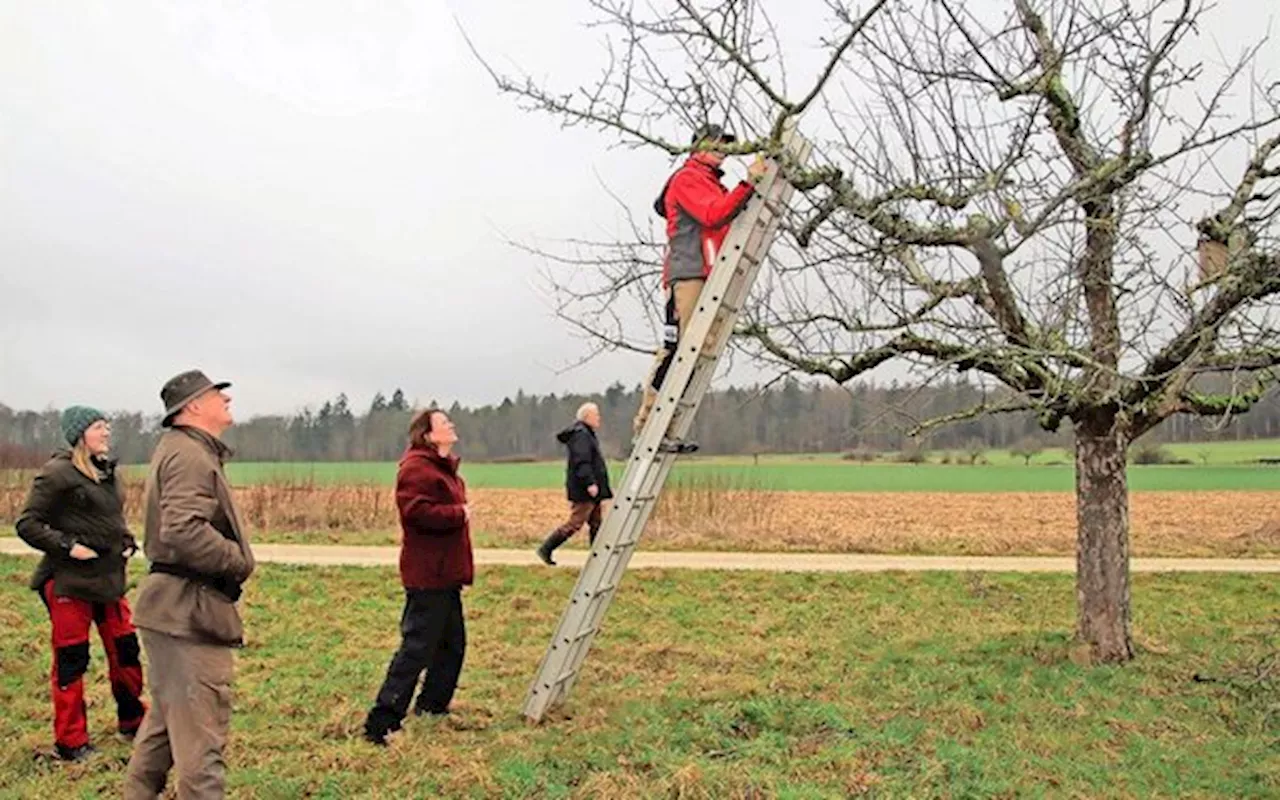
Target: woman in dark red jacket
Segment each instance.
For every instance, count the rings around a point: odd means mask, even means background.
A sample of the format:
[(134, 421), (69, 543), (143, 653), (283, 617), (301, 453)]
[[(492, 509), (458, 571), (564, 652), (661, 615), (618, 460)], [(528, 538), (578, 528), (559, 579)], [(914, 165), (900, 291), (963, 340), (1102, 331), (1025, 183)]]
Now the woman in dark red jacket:
[(387, 735), (400, 728), (422, 672), (427, 674), (415, 705), (415, 714), (446, 714), (457, 685), (465, 654), (465, 629), (461, 598), (462, 587), (473, 582), (474, 571), (465, 483), (458, 471), (459, 458), (450, 453), (457, 438), (453, 424), (443, 411), (433, 409), (417, 413), (410, 424), (410, 443), (400, 462), (395, 490), (402, 532), (400, 573), (407, 597), (401, 620), (402, 644), (388, 667), (386, 677), (365, 722), (365, 737), (374, 744), (385, 745)]

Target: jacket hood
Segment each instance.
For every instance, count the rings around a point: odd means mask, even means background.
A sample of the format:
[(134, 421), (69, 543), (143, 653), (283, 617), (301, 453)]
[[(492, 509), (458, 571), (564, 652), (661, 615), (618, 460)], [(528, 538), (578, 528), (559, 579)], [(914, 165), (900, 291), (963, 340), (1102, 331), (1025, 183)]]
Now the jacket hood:
[(574, 433), (580, 430), (585, 430), (590, 432), (590, 428), (583, 421), (577, 421), (572, 424), (561, 431), (556, 435), (556, 439), (563, 444), (567, 443)]
[(722, 179), (725, 173), (722, 168), (712, 166), (700, 160), (694, 155), (689, 158), (669, 177), (655, 201), (653, 207), (657, 216), (666, 219), (665, 199), (670, 185), (676, 174), (688, 168), (697, 168), (705, 170), (715, 176), (717, 180)]

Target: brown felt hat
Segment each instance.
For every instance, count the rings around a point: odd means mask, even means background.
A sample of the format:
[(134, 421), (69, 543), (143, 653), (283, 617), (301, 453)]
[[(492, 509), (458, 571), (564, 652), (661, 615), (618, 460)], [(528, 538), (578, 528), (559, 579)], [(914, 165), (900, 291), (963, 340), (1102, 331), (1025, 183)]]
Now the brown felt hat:
[(201, 370), (189, 370), (173, 377), (166, 382), (159, 393), (165, 408), (165, 413), (161, 423), (163, 427), (171, 426), (174, 417), (190, 402), (209, 390), (220, 390), (232, 386), (230, 382), (213, 383)]

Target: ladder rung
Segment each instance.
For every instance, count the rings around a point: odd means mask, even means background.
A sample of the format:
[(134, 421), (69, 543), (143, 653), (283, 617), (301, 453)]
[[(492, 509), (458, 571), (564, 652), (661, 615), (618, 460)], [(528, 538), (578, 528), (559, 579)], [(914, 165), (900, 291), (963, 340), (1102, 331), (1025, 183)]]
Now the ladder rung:
[(573, 679), (578, 673), (579, 669), (576, 667), (568, 670), (562, 673), (550, 684), (548, 684), (547, 688), (552, 688), (557, 687), (569, 680)]
[(610, 548), (615, 551), (628, 549), (635, 546), (638, 540), (626, 540), (604, 545), (607, 549)]
[(595, 597), (596, 598), (614, 591), (617, 587), (619, 583), (614, 583), (597, 589), (593, 591), (584, 592), (583, 596), (587, 598)]

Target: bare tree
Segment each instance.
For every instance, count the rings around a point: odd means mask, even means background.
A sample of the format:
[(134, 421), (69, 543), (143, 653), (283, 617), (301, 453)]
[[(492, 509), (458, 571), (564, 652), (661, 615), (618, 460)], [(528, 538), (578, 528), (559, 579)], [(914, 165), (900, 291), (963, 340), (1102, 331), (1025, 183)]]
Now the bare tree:
[(1043, 450), (1043, 444), (1039, 439), (1032, 437), (1024, 437), (1010, 450), (1011, 456), (1023, 458), (1024, 462), (1024, 466), (1029, 466), (1030, 461)]
[[(1047, 431), (1069, 422), (1075, 434), (1078, 523), (1078, 634), (1102, 661), (1131, 659), (1126, 456), (1129, 444), (1175, 412), (1224, 417), (1245, 412), (1272, 383), (1280, 352), (1275, 332), (1276, 295), (1280, 290), (1280, 85), (1261, 75), (1263, 42), (1228, 61), (1191, 58), (1209, 7), (1185, 0), (1112, 3), (1105, 0), (875, 1), (858, 10), (830, 0), (821, 17), (825, 53), (797, 94), (788, 90), (787, 53), (810, 55), (813, 49), (789, 48), (760, 1), (724, 0), (705, 6), (682, 0), (658, 8), (614, 0), (592, 0), (611, 55), (600, 80), (564, 94), (524, 78), (493, 73), (499, 87), (530, 109), (603, 130), (625, 143), (680, 154), (684, 132), (699, 121), (728, 121), (748, 134), (728, 151), (777, 153), (779, 131), (790, 117), (818, 144), (819, 164), (785, 166), (804, 198), (740, 322), (738, 347), (786, 371), (822, 375), (843, 383), (894, 360), (927, 377), (956, 369), (1003, 390), (969, 411), (922, 423), (921, 429), (983, 414), (1032, 409)], [(627, 308), (655, 294), (661, 242), (638, 222), (634, 242), (576, 242), (550, 256), (592, 269), (555, 274), (562, 314), (603, 346), (647, 348), (626, 334)], [(1233, 375), (1230, 392), (1209, 394), (1199, 377)]]

